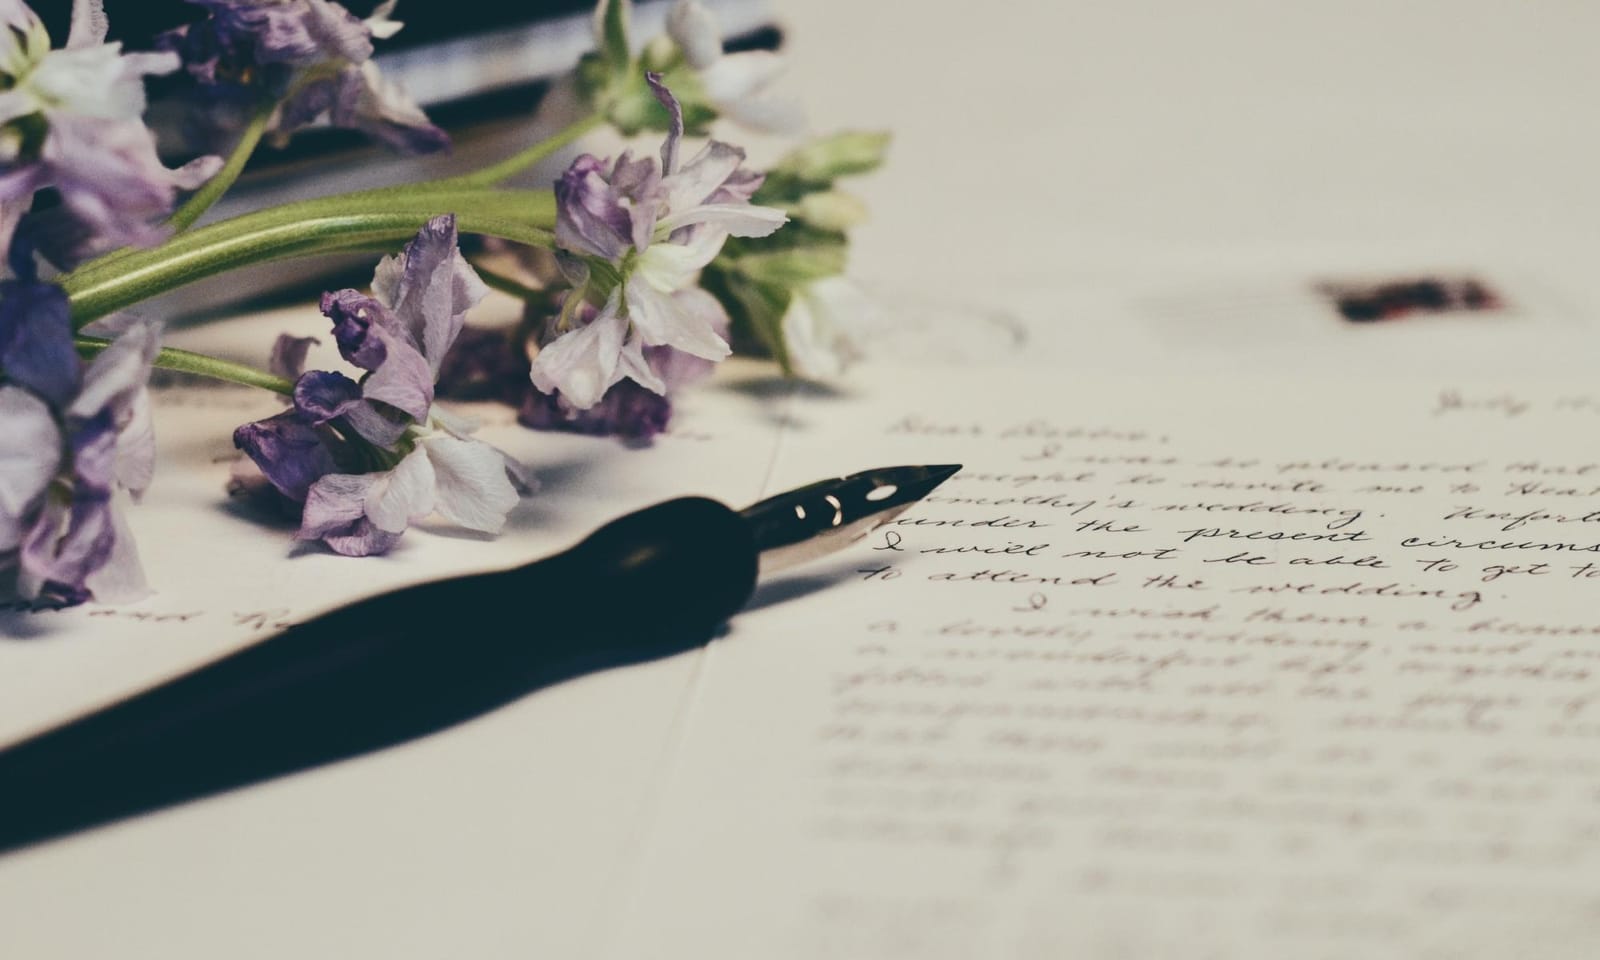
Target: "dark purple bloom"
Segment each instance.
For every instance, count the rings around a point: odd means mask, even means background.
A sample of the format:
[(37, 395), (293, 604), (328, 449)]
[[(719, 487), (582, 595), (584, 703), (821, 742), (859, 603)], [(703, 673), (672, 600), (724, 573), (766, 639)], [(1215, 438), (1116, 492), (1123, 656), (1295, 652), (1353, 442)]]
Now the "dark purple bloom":
[[(10, 367), (2, 367), (7, 379), (0, 385), (0, 416), (7, 428), (0, 432), (0, 560), (16, 569), (16, 588), (22, 596), (54, 605), (76, 604), (92, 597), (101, 600), (131, 599), (144, 593), (144, 582), (131, 536), (121, 522), (113, 499), (119, 487), (138, 495), (150, 480), (154, 451), (144, 387), (157, 347), (156, 331), (148, 325), (134, 325), (70, 379), (74, 389), (56, 401), (10, 377)], [(43, 323), (68, 322), (47, 311), (38, 318)], [(57, 391), (61, 380), (46, 380), (47, 389)], [(4, 353), (0, 365), (15, 357)]]
[(26, 244), (18, 244), (11, 261), (16, 278), (0, 282), (0, 370), (7, 381), (29, 389), (56, 407), (64, 407), (78, 387), (81, 364), (73, 344), (68, 300), (62, 288), (54, 284), (38, 282)]
[(311, 485), (323, 476), (335, 471), (337, 466), (326, 438), (296, 411), (287, 411), (273, 417), (241, 426), (234, 431), (233, 440), (236, 447), (244, 451), (280, 493), (297, 502), (303, 502)]
[(496, 401), (518, 407), (531, 389), (529, 381), (530, 361), (524, 338), (514, 331), (468, 327), (464, 328), (441, 368), (436, 389), (438, 396), (463, 401)]
[(395, 2), (382, 3), (367, 20), (359, 19), (340, 4), (325, 0), (188, 0), (210, 11), (206, 20), (171, 31), (160, 40), (163, 47), (178, 54), (191, 77), (198, 81), (210, 104), (221, 107), (213, 116), (219, 122), (237, 124), (256, 101), (284, 98), (269, 128), (281, 136), (325, 120), (331, 126), (361, 130), (386, 144), (410, 152), (425, 152), (446, 147), (449, 141), (403, 90), (383, 77), (372, 60), (374, 38), (390, 37), (401, 25), (389, 18)]
[(649, 439), (667, 429), (672, 411), (671, 399), (625, 379), (612, 386), (598, 402), (586, 409), (576, 408), (559, 395), (529, 390), (518, 412), (519, 423), (534, 429), (555, 430), (602, 436), (616, 436), (636, 440)]

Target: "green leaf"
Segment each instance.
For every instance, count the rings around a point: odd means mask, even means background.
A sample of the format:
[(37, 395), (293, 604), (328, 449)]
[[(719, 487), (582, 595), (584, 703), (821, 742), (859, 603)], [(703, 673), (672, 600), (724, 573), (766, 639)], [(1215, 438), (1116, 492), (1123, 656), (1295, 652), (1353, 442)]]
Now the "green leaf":
[(791, 214), (797, 218), (824, 229), (843, 232), (858, 225), (867, 219), (867, 208), (860, 199), (849, 193), (837, 190), (812, 192), (800, 198), (791, 209)]
[(732, 268), (759, 284), (790, 288), (802, 286), (823, 278), (842, 274), (846, 266), (846, 249), (841, 243), (761, 253), (747, 254), (731, 261)]
[(793, 374), (782, 330), (782, 321), (792, 298), (792, 292), (784, 287), (758, 283), (738, 272), (718, 268), (714, 263), (702, 274), (702, 286), (720, 301), (728, 312), (734, 327), (735, 340), (740, 339), (740, 334), (750, 334), (778, 364), (785, 376)]
[(819, 138), (802, 145), (782, 158), (768, 171), (770, 176), (810, 186), (827, 186), (840, 177), (871, 172), (884, 162), (891, 134), (881, 132), (843, 132)]

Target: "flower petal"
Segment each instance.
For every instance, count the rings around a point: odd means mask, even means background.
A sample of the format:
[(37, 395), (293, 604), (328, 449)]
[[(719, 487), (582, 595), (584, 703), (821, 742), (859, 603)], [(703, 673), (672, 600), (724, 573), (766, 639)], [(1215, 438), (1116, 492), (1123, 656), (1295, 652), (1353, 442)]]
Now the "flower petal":
[(505, 455), (493, 446), (480, 441), (459, 439), (449, 436), (438, 436), (424, 441), (421, 445), (433, 467), (436, 496), (434, 507), (446, 519), (468, 529), (497, 534), (503, 527), (506, 516), (520, 499), (507, 472)]
[(410, 453), (392, 470), (373, 475), (375, 479), (367, 493), (365, 514), (378, 529), (392, 533), (401, 533), (410, 523), (423, 519), (435, 510), (436, 501), (434, 468), (428, 458), (420, 448)]
[(747, 203), (729, 203), (725, 204), (702, 204), (670, 215), (658, 221), (657, 228), (670, 233), (686, 226), (705, 223), (713, 225), (728, 234), (739, 237), (758, 238), (770, 235), (788, 221), (787, 214), (776, 208), (751, 205)]
[(47, 404), (26, 390), (9, 385), (0, 387), (0, 421), (6, 425), (0, 432), (0, 551), (13, 549), (22, 541), (27, 518), (38, 505), (49, 483), (61, 467), (61, 435)]
[(266, 477), (283, 495), (296, 502), (305, 502), (313, 485), (335, 472), (338, 466), (318, 432), (293, 411), (287, 411), (273, 417), (240, 426), (234, 431), (233, 441), (261, 470)]
[(18, 279), (0, 283), (0, 366), (10, 382), (27, 387), (57, 405), (65, 405), (78, 387), (81, 363), (74, 348), (68, 302), (64, 291), (58, 285)]
[[(637, 275), (627, 282), (625, 290), (629, 319), (637, 330), (644, 345), (655, 346), (670, 346), (708, 360), (721, 360), (731, 352), (728, 343), (717, 334), (705, 317), (678, 304), (669, 293), (657, 289)], [(651, 247), (652, 254), (659, 247)]]
[(777, 79), (787, 68), (787, 61), (781, 54), (764, 50), (753, 50), (725, 56), (698, 73), (698, 77), (707, 96), (714, 103), (741, 100), (759, 93)]
[(616, 314), (614, 305), (608, 305), (607, 310), (589, 324), (565, 333), (540, 349), (532, 361), (530, 377), (535, 387), (546, 393), (559, 392), (578, 408), (591, 407), (617, 379), (617, 366), (628, 322)]
[(120, 425), (127, 422), (136, 393), (145, 389), (153, 361), (159, 349), (159, 330), (155, 324), (146, 322), (133, 325), (99, 354), (84, 371), (82, 387), (66, 411), (70, 417), (89, 419), (102, 410), (110, 410)]
[(707, 8), (694, 0), (679, 0), (668, 14), (667, 26), (668, 34), (683, 52), (690, 67), (695, 70), (703, 70), (717, 61), (722, 55), (722, 40), (719, 26), (715, 17)]
[(104, 603), (130, 603), (147, 596), (152, 592), (146, 579), (135, 541), (122, 513), (113, 502), (108, 511), (114, 537), (109, 555), (97, 569), (90, 571), (84, 580), (84, 584), (95, 600)]
[(681, 212), (704, 202), (731, 176), (739, 169), (745, 158), (745, 152), (739, 147), (721, 141), (711, 140), (681, 168), (662, 180), (669, 212)]
[(460, 253), (454, 215), (443, 215), (430, 220), (400, 254), (399, 277), (394, 277), (396, 264), (382, 264), (374, 282), (375, 291), (382, 289), (397, 321), (407, 330), (428, 361), (431, 371), (436, 375), (449, 349), (459, 334), (468, 311), (483, 299), (489, 290)]

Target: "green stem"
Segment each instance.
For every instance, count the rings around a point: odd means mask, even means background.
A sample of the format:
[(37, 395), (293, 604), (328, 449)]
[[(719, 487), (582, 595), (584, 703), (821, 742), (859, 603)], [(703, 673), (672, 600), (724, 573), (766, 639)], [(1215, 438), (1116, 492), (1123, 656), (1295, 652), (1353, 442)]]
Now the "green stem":
[(473, 261), (470, 265), (488, 287), (525, 301), (543, 300), (549, 295), (545, 290), (530, 286), (509, 275), (485, 266), (481, 262)]
[[(157, 355), (153, 365), (159, 368), (199, 375), (215, 379), (269, 390), (284, 395), (292, 395), (294, 384), (288, 380), (247, 365), (175, 348), (162, 348)], [(112, 341), (101, 338), (78, 335), (73, 339), (78, 352), (87, 358), (96, 355), (110, 345)]]
[(545, 247), (553, 246), (554, 202), (548, 191), (441, 191), (369, 196), (356, 203), (347, 197), (305, 201), (241, 216), (187, 232), (156, 248), (131, 252), (110, 265), (90, 264), (62, 278), (77, 327), (147, 299), (231, 269), (298, 256), (376, 247), (391, 249), (410, 238), (433, 216), (455, 212), (460, 230)]
[(430, 186), (465, 188), (493, 186), (550, 156), (587, 133), (603, 125), (607, 121), (601, 113), (596, 112), (579, 119), (551, 136), (499, 162), (464, 175), (431, 182)]
[(276, 100), (268, 100), (259, 105), (221, 169), (184, 202), (166, 221), (178, 233), (183, 232), (195, 223), (237, 180), (261, 139), (277, 105)]

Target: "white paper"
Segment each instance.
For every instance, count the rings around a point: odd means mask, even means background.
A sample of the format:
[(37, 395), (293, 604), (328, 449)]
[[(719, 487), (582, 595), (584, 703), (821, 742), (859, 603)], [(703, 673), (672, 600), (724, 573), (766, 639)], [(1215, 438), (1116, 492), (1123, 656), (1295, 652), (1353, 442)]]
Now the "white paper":
[[(393, 957), (575, 955), (592, 944), (620, 865), (627, 859), (672, 743), (697, 660), (686, 655), (548, 687), (485, 717), (422, 741), (0, 857), (0, 957), (262, 957), (328, 954)], [(779, 425), (768, 413), (771, 371), (754, 365), (727, 369), (726, 390), (687, 395), (678, 406), (673, 433), (642, 450), (612, 440), (527, 431), (513, 424), (509, 408), (478, 407), (483, 437), (522, 459), (543, 488), (514, 509), (498, 539), (457, 533), (438, 523), (411, 530), (391, 557), (350, 559), (294, 544), (291, 525), (264, 525), (225, 495), (233, 427), (282, 409), (272, 397), (242, 389), (191, 387), (156, 391), (159, 472), (144, 503), (127, 510), (155, 594), (140, 603), (37, 613), (0, 612), (0, 744), (13, 740), (270, 636), (278, 626), (381, 590), (456, 573), (509, 567), (565, 547), (608, 519), (669, 497), (701, 492), (738, 505), (758, 498), (774, 454)], [(176, 344), (256, 361), (279, 330), (323, 337), (323, 360), (334, 360), (325, 320), (310, 306), (179, 333)], [(535, 635), (545, 606), (571, 598), (533, 596), (512, 623)], [(474, 611), (463, 611), (462, 629), (503, 628)]]
[(1159, 957), (1580, 958), (1600, 939), (1600, 761), (1600, 447), (1591, 439), (1600, 399), (1582, 389), (1419, 382), (1061, 378), (1011, 371), (893, 374), (881, 368), (862, 397), (796, 399), (774, 479), (777, 485), (871, 462), (964, 462), (965, 470), (912, 512), (835, 562), (772, 591), (712, 646), (675, 774), (610, 956), (729, 958)]

